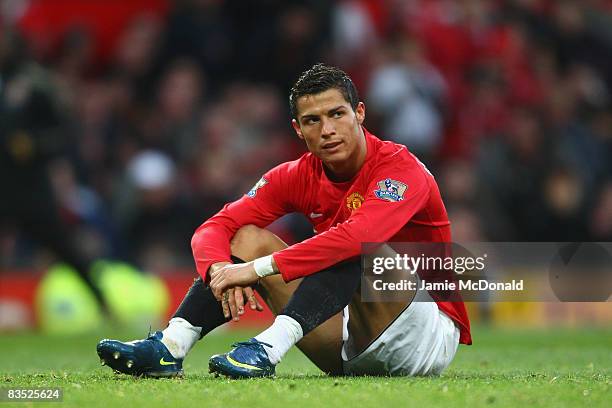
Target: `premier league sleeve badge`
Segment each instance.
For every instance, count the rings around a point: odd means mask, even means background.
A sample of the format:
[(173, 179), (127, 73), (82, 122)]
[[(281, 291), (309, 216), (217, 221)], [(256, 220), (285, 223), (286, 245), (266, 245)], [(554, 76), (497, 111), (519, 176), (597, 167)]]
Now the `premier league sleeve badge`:
[(403, 196), (408, 187), (407, 185), (401, 182), (387, 178), (382, 180), (377, 183), (378, 189), (374, 191), (374, 194), (380, 199), (392, 202), (397, 202), (403, 200)]
[(246, 193), (247, 196), (251, 198), (255, 197), (257, 193), (258, 190), (268, 183), (268, 182), (263, 176), (252, 188), (249, 192)]

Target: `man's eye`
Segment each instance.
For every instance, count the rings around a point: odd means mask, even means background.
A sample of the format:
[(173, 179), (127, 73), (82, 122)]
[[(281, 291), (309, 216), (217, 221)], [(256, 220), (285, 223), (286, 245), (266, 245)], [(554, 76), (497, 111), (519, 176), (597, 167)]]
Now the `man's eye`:
[(332, 115), (333, 118), (339, 118), (343, 116), (343, 112), (341, 112), (337, 111), (339, 112), (334, 112)]
[(314, 118), (310, 118), (306, 120), (306, 124), (309, 125), (310, 125), (314, 124), (318, 122), (318, 119)]

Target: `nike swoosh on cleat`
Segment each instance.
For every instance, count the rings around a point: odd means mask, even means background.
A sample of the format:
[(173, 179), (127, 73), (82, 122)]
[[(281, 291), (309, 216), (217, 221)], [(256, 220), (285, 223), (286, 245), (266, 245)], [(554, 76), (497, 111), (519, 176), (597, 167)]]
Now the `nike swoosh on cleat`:
[(175, 362), (168, 362), (163, 359), (163, 357), (162, 357), (159, 362), (162, 366), (173, 365), (177, 363)]
[(235, 360), (228, 355), (227, 354), (227, 359), (232, 365), (243, 368), (255, 370), (262, 370), (262, 368), (251, 365), (244, 363), (239, 362)]

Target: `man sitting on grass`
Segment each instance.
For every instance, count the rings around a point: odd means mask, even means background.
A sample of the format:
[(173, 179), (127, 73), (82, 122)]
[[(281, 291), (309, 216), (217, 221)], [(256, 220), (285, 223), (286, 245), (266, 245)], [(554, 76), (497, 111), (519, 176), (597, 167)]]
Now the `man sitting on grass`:
[[(235, 344), (231, 352), (211, 357), (209, 365), (210, 371), (235, 378), (271, 376), (286, 352), (295, 344), (324, 372), (336, 375), (437, 375), (451, 363), (459, 343), (471, 344), (469, 321), (463, 302), (434, 301), (425, 293), (412, 293), (402, 302), (363, 302), (358, 289), (361, 279), (360, 253), (362, 242), (404, 241), (409, 242), (451, 242), (450, 224), (435, 180), (423, 164), (402, 145), (380, 140), (364, 128), (365, 106), (359, 99), (353, 82), (342, 70), (318, 63), (303, 73), (291, 90), (290, 101), (293, 128), (300, 139), (304, 140), (309, 152), (295, 161), (284, 163), (267, 172), (250, 191), (201, 225), (192, 238), (192, 249), (200, 278), (192, 286), (167, 327), (144, 340), (126, 343), (114, 340), (102, 340), (97, 348), (100, 358), (115, 370), (133, 375), (174, 376), (182, 373), (182, 361), (194, 344), (213, 329), (243, 314), (246, 302), (254, 310), (261, 310), (252, 290), (257, 290), (277, 317), (272, 326), (250, 340)], [(264, 227), (290, 212), (300, 212), (309, 218), (317, 235), (290, 247)]]

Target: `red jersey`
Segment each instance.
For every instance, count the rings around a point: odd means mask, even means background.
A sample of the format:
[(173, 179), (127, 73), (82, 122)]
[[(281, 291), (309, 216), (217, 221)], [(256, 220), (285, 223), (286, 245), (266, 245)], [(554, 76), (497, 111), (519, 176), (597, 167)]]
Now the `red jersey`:
[[(262, 228), (287, 213), (298, 212), (306, 215), (312, 224), (316, 235), (273, 254), (274, 260), (284, 280), (289, 281), (313, 274), (342, 261), (360, 255), (362, 242), (451, 242), (450, 223), (435, 180), (423, 164), (402, 145), (387, 141), (382, 141), (364, 129), (367, 147), (366, 159), (361, 169), (350, 181), (337, 183), (328, 179), (320, 159), (308, 152), (297, 160), (284, 163), (267, 172), (253, 188), (240, 199), (224, 206), (222, 210), (199, 227), (192, 240), (192, 248), (198, 272), (204, 279), (211, 264), (230, 260), (230, 240), (241, 226), (252, 224)], [(460, 343), (471, 344), (469, 319), (463, 302), (437, 302), (438, 307), (458, 324), (460, 331)]]

